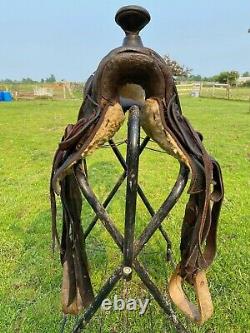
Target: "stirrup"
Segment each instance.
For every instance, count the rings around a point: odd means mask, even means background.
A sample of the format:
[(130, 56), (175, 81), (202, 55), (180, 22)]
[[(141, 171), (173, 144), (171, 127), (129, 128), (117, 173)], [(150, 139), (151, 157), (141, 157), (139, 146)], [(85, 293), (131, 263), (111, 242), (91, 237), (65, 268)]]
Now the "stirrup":
[(213, 306), (211, 297), (208, 285), (206, 276), (205, 271), (199, 271), (194, 277), (194, 288), (196, 296), (197, 304), (196, 305), (189, 301), (186, 295), (183, 290), (182, 285), (183, 279), (180, 274), (179, 266), (177, 266), (175, 272), (173, 273), (169, 282), (168, 289), (170, 297), (173, 302), (186, 316), (197, 324), (201, 325), (211, 317), (213, 313)]

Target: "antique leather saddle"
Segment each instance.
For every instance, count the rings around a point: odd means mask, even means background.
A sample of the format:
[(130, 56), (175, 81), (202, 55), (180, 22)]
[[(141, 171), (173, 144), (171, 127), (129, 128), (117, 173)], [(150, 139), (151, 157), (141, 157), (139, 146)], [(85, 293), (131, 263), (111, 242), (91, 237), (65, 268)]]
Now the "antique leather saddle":
[[(171, 278), (169, 284), (169, 294), (174, 303), (189, 317), (196, 322), (202, 323), (212, 315), (213, 308), (204, 270), (212, 263), (216, 250), (216, 232), (223, 196), (223, 185), (220, 167), (217, 161), (207, 153), (202, 142), (202, 135), (196, 131), (182, 113), (180, 103), (171, 70), (156, 52), (148, 48), (144, 47), (138, 33), (150, 20), (149, 12), (137, 6), (129, 6), (117, 11), (116, 22), (127, 32), (122, 46), (111, 51), (100, 63), (96, 71), (88, 80), (85, 86), (85, 96), (81, 106), (76, 124), (69, 124), (56, 151), (52, 168), (50, 192), (51, 196), (53, 240), (60, 244), (61, 254), (61, 262), (63, 266), (62, 301), (64, 312), (76, 314), (84, 307), (88, 306), (93, 300), (93, 290), (89, 273), (84, 241), (84, 232), (81, 225), (81, 213), (82, 199), (74, 173), (74, 166), (87, 157), (108, 140), (118, 131), (125, 118), (125, 112), (130, 105), (136, 104), (140, 106), (140, 123), (147, 135), (163, 149), (189, 168), (191, 175), (190, 185), (188, 191), (189, 197), (184, 216), (180, 241), (181, 260)], [(56, 205), (55, 194), (60, 195), (63, 209), (63, 228), (60, 242), (56, 226)], [(182, 289), (183, 280), (195, 287), (198, 307), (189, 302)]]

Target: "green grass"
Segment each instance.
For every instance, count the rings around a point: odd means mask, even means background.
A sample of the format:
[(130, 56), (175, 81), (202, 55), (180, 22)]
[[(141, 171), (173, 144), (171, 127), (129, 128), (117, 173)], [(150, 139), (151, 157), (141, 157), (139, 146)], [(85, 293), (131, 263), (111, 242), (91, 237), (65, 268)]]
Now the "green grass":
[[(61, 270), (58, 253), (51, 254), (50, 215), (48, 187), (53, 154), (63, 132), (65, 125), (75, 121), (80, 104), (80, 100), (72, 101), (44, 101), (0, 103), (0, 204), (0, 333), (15, 332), (58, 332), (61, 318), (60, 299)], [(241, 102), (182, 97), (183, 112), (191, 121), (195, 129), (203, 132), (205, 144), (210, 153), (216, 157), (221, 164), (225, 183), (225, 199), (219, 228), (217, 257), (208, 274), (215, 311), (214, 316), (200, 329), (188, 323), (191, 332), (248, 332), (250, 327), (249, 318), (249, 230), (250, 208), (249, 190), (250, 182), (249, 173), (250, 151), (250, 113), (247, 103)], [(166, 155), (146, 150), (140, 159), (140, 183), (155, 209), (160, 205), (171, 188), (178, 172), (178, 163), (172, 158)], [(103, 327), (102, 332), (174, 332), (153, 300), (146, 314), (141, 318), (135, 313), (99, 313), (86, 331), (95, 333), (100, 332), (99, 325)], [(121, 258), (116, 246), (111, 243), (110, 237), (98, 223), (87, 244), (92, 277), (97, 290)], [(101, 149), (89, 158), (90, 181), (99, 197), (102, 201), (122, 171), (120, 166), (108, 149)], [(140, 258), (161, 289), (165, 290), (167, 278), (171, 272), (170, 265), (164, 262), (165, 245), (158, 232), (149, 243)], [(173, 241), (174, 255), (178, 259), (181, 222), (187, 197), (186, 193), (164, 223)], [(121, 231), (123, 224), (125, 187), (123, 186), (108, 210)], [(149, 296), (136, 277), (127, 287), (128, 297)], [(149, 215), (138, 199), (137, 235), (149, 220)], [(85, 202), (83, 212), (83, 224), (86, 228), (93, 214)], [(117, 133), (117, 141), (125, 137), (126, 125)], [(123, 282), (114, 290), (119, 296), (123, 291)], [(73, 322), (71, 318), (66, 331), (70, 332)]]

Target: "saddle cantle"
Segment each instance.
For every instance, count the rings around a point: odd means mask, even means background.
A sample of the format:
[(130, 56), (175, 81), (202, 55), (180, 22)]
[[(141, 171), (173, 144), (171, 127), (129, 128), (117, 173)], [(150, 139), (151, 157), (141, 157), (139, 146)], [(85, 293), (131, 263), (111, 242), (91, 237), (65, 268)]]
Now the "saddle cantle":
[[(122, 7), (116, 14), (116, 21), (124, 30), (126, 34), (122, 46), (111, 51), (100, 63), (96, 71), (88, 80), (85, 86), (85, 96), (79, 112), (77, 123), (68, 125), (54, 157), (51, 178), (52, 233), (54, 242), (60, 243), (61, 260), (63, 267), (63, 284), (62, 289), (63, 309), (64, 313), (77, 313), (92, 302), (94, 296), (88, 269), (81, 219), (81, 196), (73, 170), (74, 165), (91, 154), (117, 132), (124, 121), (126, 109), (131, 105), (136, 104), (140, 106), (140, 122), (145, 132), (163, 149), (189, 168), (192, 177), (188, 191), (190, 196), (186, 208), (182, 227), (180, 248), (181, 252), (181, 260), (171, 278), (169, 285), (169, 294), (175, 304), (192, 320), (201, 323), (209, 318), (214, 312), (204, 270), (213, 262), (216, 250), (216, 232), (223, 196), (223, 185), (221, 171), (218, 163), (208, 153), (204, 147), (201, 134), (195, 131), (182, 113), (179, 98), (171, 72), (163, 59), (154, 50), (144, 47), (138, 32), (150, 21), (150, 14), (145, 10), (136, 6)], [(56, 205), (55, 194), (60, 195), (63, 208), (63, 228), (60, 242), (56, 226)], [(193, 285), (196, 291), (198, 307), (188, 301), (181, 286), (183, 280)]]

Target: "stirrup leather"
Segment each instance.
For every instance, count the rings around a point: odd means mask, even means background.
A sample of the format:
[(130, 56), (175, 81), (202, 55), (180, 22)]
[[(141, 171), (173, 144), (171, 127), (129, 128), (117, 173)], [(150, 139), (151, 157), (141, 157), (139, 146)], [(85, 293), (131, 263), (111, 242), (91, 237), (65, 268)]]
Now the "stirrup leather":
[(186, 316), (197, 324), (201, 325), (211, 317), (213, 313), (213, 306), (211, 297), (207, 281), (206, 274), (204, 270), (202, 270), (195, 274), (193, 280), (194, 284), (193, 286), (196, 295), (197, 305), (189, 301), (187, 297), (182, 288), (183, 279), (180, 274), (179, 265), (176, 269), (172, 275), (168, 286), (168, 290), (170, 297), (174, 304), (178, 307), (180, 311), (184, 313)]

